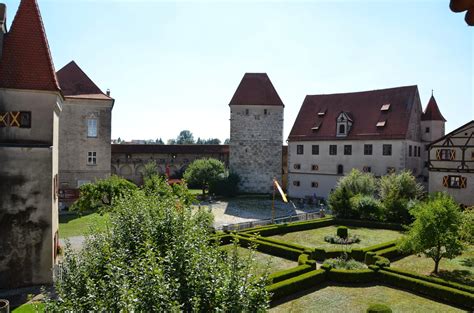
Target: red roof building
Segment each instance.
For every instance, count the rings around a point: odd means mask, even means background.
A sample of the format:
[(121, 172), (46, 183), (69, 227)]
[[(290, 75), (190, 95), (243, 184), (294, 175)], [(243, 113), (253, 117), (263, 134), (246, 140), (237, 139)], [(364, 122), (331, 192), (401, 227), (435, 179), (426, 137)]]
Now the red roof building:
[(266, 73), (245, 73), (245, 74), (240, 83), (229, 104), (230, 105), (265, 105), (284, 106), (284, 105), (273, 85)]
[(39, 9), (36, 0), (22, 0), (12, 24), (10, 31), (4, 34), (4, 38), (0, 63), (0, 88), (24, 89), (31, 90), (60, 91), (44, 27)]
[(446, 122), (446, 120), (442, 115), (439, 109), (436, 101), (433, 95), (432, 95), (424, 112), (421, 117), (421, 120), (426, 121), (436, 121), (434, 120)]

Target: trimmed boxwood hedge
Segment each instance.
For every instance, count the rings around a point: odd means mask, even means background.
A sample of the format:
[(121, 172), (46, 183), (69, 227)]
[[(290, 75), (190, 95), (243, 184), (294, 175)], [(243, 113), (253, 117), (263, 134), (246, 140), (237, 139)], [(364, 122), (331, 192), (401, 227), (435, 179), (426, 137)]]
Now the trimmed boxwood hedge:
[(396, 274), (381, 268), (378, 272), (381, 281), (391, 286), (397, 287), (432, 297), (432, 298), (441, 300), (454, 305), (472, 310), (474, 309), (474, 294), (427, 281), (410, 277), (405, 275)]
[(364, 220), (345, 219), (339, 218), (335, 218), (334, 221), (335, 224), (356, 227), (374, 228), (379, 229), (383, 229), (398, 230), (403, 231), (405, 230), (403, 226), (399, 224), (393, 223), (388, 223), (372, 221)]
[(293, 294), (318, 285), (322, 283), (326, 280), (326, 272), (323, 270), (314, 270), (292, 278), (275, 283), (267, 287), (268, 291), (273, 294), (272, 299), (273, 301)]
[(280, 224), (264, 226), (252, 228), (248, 229), (242, 232), (249, 233), (258, 233), (262, 236), (271, 236), (281, 234), (301, 231), (314, 229), (329, 226), (334, 225), (334, 217), (328, 217), (306, 221), (298, 222), (294, 222), (286, 224)]
[(256, 250), (265, 253), (275, 256), (280, 257), (297, 262), (298, 258), (302, 251), (293, 249), (288, 247), (277, 245), (272, 243), (251, 238), (238, 235), (235, 235), (235, 238), (238, 239), (238, 244), (244, 247), (248, 247), (254, 245)]
[(333, 268), (328, 271), (328, 279), (331, 281), (341, 283), (366, 283), (375, 282), (377, 279), (377, 273), (370, 269), (351, 270), (335, 269)]
[[(254, 237), (260, 241), (264, 241), (282, 246), (288, 247), (296, 250), (300, 250), (302, 252), (309, 249), (310, 250), (312, 249), (301, 245), (300, 245), (293, 243), (288, 242), (272, 238), (263, 237), (261, 236)], [(255, 236), (252, 234), (244, 233), (240, 235), (243, 236)]]
[(468, 285), (452, 282), (439, 278), (422, 275), (413, 272), (407, 271), (401, 269), (390, 267), (383, 269), (385, 270), (393, 273), (402, 275), (430, 282), (448, 287), (454, 288), (457, 289), (474, 294), (474, 287)]
[(305, 264), (290, 269), (276, 272), (269, 275), (268, 278), (270, 284), (279, 282), (288, 279), (298, 276), (313, 270), (315, 269), (314, 267), (310, 265)]
[(369, 306), (366, 312), (367, 313), (392, 313), (392, 312), (391, 308), (383, 304), (373, 304)]

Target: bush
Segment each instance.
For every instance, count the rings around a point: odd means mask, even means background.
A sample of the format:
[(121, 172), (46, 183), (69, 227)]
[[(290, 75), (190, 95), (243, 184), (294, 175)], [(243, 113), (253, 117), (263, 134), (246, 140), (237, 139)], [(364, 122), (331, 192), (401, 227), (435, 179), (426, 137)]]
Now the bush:
[(235, 238), (238, 239), (238, 244), (244, 247), (255, 247), (256, 250), (261, 252), (294, 261), (297, 261), (302, 251), (279, 245), (269, 242), (263, 241), (253, 238), (236, 235)]
[(293, 278), (292, 278), (278, 282), (267, 287), (267, 291), (273, 294), (272, 301), (285, 297), (312, 287), (320, 284), (325, 281), (326, 277), (326, 272), (323, 270), (314, 270), (316, 271), (311, 271)]
[(378, 256), (376, 256), (375, 259), (376, 260), (375, 265), (381, 268), (389, 267), (390, 265), (390, 260), (384, 257)]
[(383, 206), (380, 200), (376, 199), (373, 195), (366, 195), (358, 194), (353, 197), (350, 200), (351, 205), (352, 209), (358, 212), (358, 216), (362, 219), (378, 221), (381, 221), (385, 219), (384, 213), (385, 211)]
[(225, 173), (225, 168), (224, 163), (216, 159), (208, 158), (210, 159), (199, 159), (194, 161), (189, 165), (184, 174), (183, 177), (188, 184), (192, 185), (197, 186), (202, 189), (203, 196), (205, 196), (205, 190), (209, 188), (209, 185), (218, 180), (222, 178)]
[(295, 277), (311, 271), (315, 268), (313, 266), (305, 264), (292, 268), (287, 270), (285, 270), (270, 274), (268, 277), (268, 281), (271, 283), (275, 283)]
[(371, 265), (375, 264), (376, 260), (376, 256), (375, 252), (372, 252), (370, 251), (365, 254), (365, 264), (367, 265)]
[(334, 282), (341, 283), (372, 283), (376, 280), (377, 276), (376, 272), (370, 269), (347, 270), (343, 269), (332, 269), (326, 273), (329, 280)]
[(254, 234), (258, 233), (262, 236), (272, 236), (280, 234), (295, 232), (313, 229), (334, 225), (335, 221), (333, 217), (328, 217), (324, 218), (312, 220), (299, 222), (294, 222), (287, 224), (280, 224), (265, 226), (256, 227), (254, 228), (245, 230), (243, 233)]
[(392, 310), (387, 306), (383, 304), (374, 304), (370, 305), (366, 312), (369, 313), (392, 313)]
[(215, 181), (211, 181), (209, 185), (209, 193), (228, 197), (233, 197), (237, 195), (239, 190), (238, 189), (238, 185), (240, 181), (240, 177), (235, 173), (231, 173), (226, 176), (217, 178)]
[(345, 239), (348, 237), (348, 231), (347, 227), (343, 226), (339, 226), (337, 229), (337, 236), (342, 238)]
[(346, 245), (360, 242), (360, 239), (357, 235), (346, 238), (342, 238), (338, 236), (325, 236), (324, 239), (327, 242), (333, 244), (341, 244)]
[(324, 264), (331, 266), (331, 268), (338, 269), (353, 270), (366, 268), (366, 267), (363, 263), (356, 261), (352, 259), (347, 260), (342, 257), (338, 257), (340, 258), (329, 259), (325, 260)]

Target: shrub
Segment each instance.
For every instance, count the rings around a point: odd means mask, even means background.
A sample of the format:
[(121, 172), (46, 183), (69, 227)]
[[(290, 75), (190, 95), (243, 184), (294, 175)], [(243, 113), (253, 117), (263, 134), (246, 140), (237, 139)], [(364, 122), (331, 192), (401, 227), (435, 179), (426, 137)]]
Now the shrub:
[(268, 277), (268, 281), (271, 283), (275, 283), (298, 276), (313, 270), (314, 268), (313, 266), (305, 264), (292, 268), (287, 270), (285, 270), (270, 274)]
[(346, 269), (332, 269), (326, 273), (329, 280), (340, 283), (373, 283), (376, 279), (377, 273), (370, 269), (344, 270)]
[(347, 260), (342, 257), (337, 258), (325, 260), (324, 264), (330, 265), (332, 268), (337, 269), (344, 269), (349, 270), (362, 269), (367, 267), (362, 263), (351, 259)]
[(326, 277), (326, 272), (323, 270), (314, 270), (316, 271), (311, 271), (293, 278), (287, 279), (271, 285), (267, 287), (267, 291), (273, 294), (272, 301), (276, 300), (281, 298), (310, 288), (319, 284), (325, 281)]
[(337, 229), (337, 236), (342, 238), (345, 239), (348, 237), (348, 231), (347, 227), (343, 226), (339, 226)]
[(358, 216), (362, 219), (372, 220), (377, 221), (381, 221), (385, 219), (384, 213), (385, 211), (383, 206), (380, 200), (376, 199), (373, 195), (366, 195), (358, 194), (353, 197), (350, 200), (351, 205), (352, 209), (358, 212)]
[(360, 239), (357, 235), (346, 238), (342, 238), (338, 236), (325, 236), (324, 239), (326, 242), (334, 244), (342, 244), (346, 245), (360, 242)]
[(224, 163), (216, 159), (208, 158), (210, 159), (199, 159), (194, 161), (189, 165), (184, 174), (183, 178), (191, 185), (197, 186), (202, 189), (203, 196), (205, 196), (205, 190), (208, 189), (210, 184), (224, 176), (225, 168)]
[(234, 173), (229, 173), (227, 176), (219, 177), (215, 180), (210, 182), (209, 187), (209, 193), (228, 197), (233, 197), (237, 195), (239, 190), (238, 189), (238, 185), (240, 181), (240, 177)]
[(366, 312), (369, 313), (392, 313), (392, 310), (387, 306), (383, 304), (373, 304), (369, 306)]
[(376, 256), (375, 252), (372, 252), (370, 251), (365, 254), (365, 264), (367, 265), (371, 265), (375, 264), (376, 260), (375, 258)]
[(389, 267), (390, 265), (390, 260), (384, 257), (376, 256), (375, 258), (376, 260), (375, 265), (381, 268)]

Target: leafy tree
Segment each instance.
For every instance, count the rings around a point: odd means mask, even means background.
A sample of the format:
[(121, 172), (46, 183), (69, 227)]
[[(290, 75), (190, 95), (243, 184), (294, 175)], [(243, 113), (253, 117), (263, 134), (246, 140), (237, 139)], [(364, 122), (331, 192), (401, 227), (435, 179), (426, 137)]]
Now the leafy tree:
[(210, 214), (201, 210), (193, 211), (182, 201), (182, 197), (172, 192), (161, 182), (162, 189), (160, 195), (152, 194), (147, 195), (145, 190), (132, 193), (115, 203), (114, 211), (106, 231), (86, 239), (85, 245), (81, 251), (72, 251), (68, 245), (61, 267), (61, 274), (55, 284), (56, 300), (49, 298), (46, 304), (45, 312), (87, 312), (92, 311), (115, 312), (259, 312), (264, 311), (268, 308), (269, 295), (265, 288), (266, 275), (257, 278), (252, 272), (253, 263), (251, 257), (243, 259), (238, 256), (236, 245), (229, 255), (222, 252), (212, 238), (210, 227)]
[(439, 263), (442, 258), (447, 258), (451, 259), (461, 254), (463, 249), (459, 236), (459, 232), (462, 224), (462, 214), (458, 205), (449, 195), (442, 193), (437, 193), (428, 200), (416, 204), (409, 212), (416, 218), (410, 226), (407, 235), (402, 241), (398, 247), (403, 251), (408, 251), (416, 253), (423, 253), (435, 261), (434, 273), (438, 273)]
[(380, 221), (384, 219), (384, 208), (381, 202), (377, 199), (371, 195), (366, 195), (358, 194), (350, 199), (350, 204), (352, 209), (356, 211), (361, 219), (373, 220)]
[(356, 209), (352, 207), (351, 198), (358, 195), (365, 196), (373, 196), (376, 192), (377, 189), (376, 180), (372, 174), (368, 173), (364, 173), (354, 168), (349, 174), (339, 180), (334, 191), (329, 196), (329, 206), (331, 210), (341, 217), (352, 218), (359, 218), (360, 214)]
[(421, 199), (423, 195), (423, 187), (421, 184), (417, 183), (415, 177), (408, 171), (404, 171), (396, 175), (395, 173), (381, 177), (379, 184), (379, 195), (386, 210), (386, 214), (389, 220), (396, 222), (407, 223), (411, 223), (411, 216), (409, 212), (410, 202)]
[(225, 168), (224, 164), (220, 161), (216, 159), (208, 158), (210, 159), (200, 159), (196, 160), (189, 165), (184, 174), (183, 177), (188, 184), (197, 186), (202, 189), (203, 195), (205, 197), (205, 190), (208, 189), (210, 183), (217, 180), (218, 178), (223, 176), (225, 172)]
[(145, 180), (150, 178), (153, 176), (158, 176), (159, 174), (159, 173), (156, 161), (155, 160), (151, 160), (144, 165), (144, 169), (142, 175), (143, 175), (143, 179), (145, 182)]
[(474, 207), (469, 207), (464, 210), (462, 214), (463, 215), (462, 222), (460, 230), (460, 239), (468, 244), (474, 245)]
[(221, 141), (217, 138), (211, 138), (209, 139), (204, 141), (204, 144), (213, 145), (220, 145), (221, 143)]
[(176, 144), (195, 144), (195, 141), (192, 133), (188, 130), (182, 130), (176, 139)]
[(164, 145), (164, 143), (162, 139), (160, 138), (158, 139), (156, 139), (155, 142), (157, 144)]
[(230, 140), (228, 137), (226, 140), (225, 138), (224, 144), (226, 145), (230, 144)]
[(199, 136), (195, 143), (200, 145), (204, 144), (204, 140), (202, 140)]
[(176, 144), (176, 140), (174, 139), (168, 139), (167, 144), (170, 145), (175, 145)]
[(110, 176), (112, 177), (96, 181), (97, 182), (83, 185), (79, 188), (80, 192), (80, 197), (71, 207), (72, 210), (86, 211), (95, 210), (108, 210), (113, 207), (116, 201), (139, 189), (136, 185), (122, 178), (115, 175)]
[(240, 181), (240, 177), (237, 174), (228, 172), (224, 175), (219, 177), (214, 181), (210, 183), (209, 188), (209, 192), (211, 193), (228, 197), (233, 197), (237, 195), (239, 190), (238, 185)]

